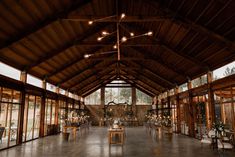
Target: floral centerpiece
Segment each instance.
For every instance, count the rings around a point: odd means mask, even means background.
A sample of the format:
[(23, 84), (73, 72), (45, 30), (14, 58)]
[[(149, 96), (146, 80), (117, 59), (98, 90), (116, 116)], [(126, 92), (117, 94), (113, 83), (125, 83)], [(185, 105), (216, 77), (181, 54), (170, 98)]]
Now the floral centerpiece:
[(213, 123), (212, 127), (215, 131), (216, 135), (218, 134), (220, 135), (223, 134), (221, 133), (225, 131), (224, 130), (225, 124), (224, 126), (223, 122), (220, 121), (218, 122)]

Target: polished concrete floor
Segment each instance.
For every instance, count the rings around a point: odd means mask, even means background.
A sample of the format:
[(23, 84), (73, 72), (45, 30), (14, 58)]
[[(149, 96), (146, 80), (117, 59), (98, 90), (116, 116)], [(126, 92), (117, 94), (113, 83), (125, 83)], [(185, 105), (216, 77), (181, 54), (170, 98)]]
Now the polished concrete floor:
[(57, 135), (43, 138), (26, 143), (6, 150), (0, 151), (0, 157), (68, 157), (123, 157), (121, 156), (130, 157), (217, 157), (221, 156), (228, 157), (235, 157), (235, 150), (214, 150), (208, 145), (201, 145), (199, 140), (193, 139), (183, 135), (177, 135), (175, 134), (171, 137), (165, 134), (157, 133), (159, 134), (153, 135), (149, 134), (143, 127), (126, 128), (126, 137), (124, 146), (118, 145), (113, 145), (109, 146), (108, 142), (107, 133), (107, 128), (92, 127), (89, 132), (81, 134), (79, 132), (75, 140), (71, 138), (69, 141), (64, 141), (61, 135)]

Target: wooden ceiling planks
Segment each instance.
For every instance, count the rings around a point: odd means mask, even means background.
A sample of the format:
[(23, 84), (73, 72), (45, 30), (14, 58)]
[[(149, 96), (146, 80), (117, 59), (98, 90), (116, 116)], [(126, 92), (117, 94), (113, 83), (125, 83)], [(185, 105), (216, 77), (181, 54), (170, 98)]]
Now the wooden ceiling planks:
[[(56, 85), (60, 85), (62, 88), (72, 90), (84, 96), (102, 85), (113, 77), (128, 75), (129, 79), (136, 79), (129, 81), (135, 86), (145, 91), (149, 90), (151, 95), (155, 95), (162, 91), (169, 89), (186, 82), (188, 78), (192, 79), (198, 76), (225, 64), (235, 60), (235, 45), (233, 42), (235, 39), (235, 2), (231, 0), (226, 1), (204, 0), (171, 0), (159, 1), (151, 0), (147, 1), (141, 0), (118, 0), (118, 12), (127, 14), (123, 20), (119, 31), (121, 36), (129, 36), (129, 31), (134, 31), (136, 35), (144, 33), (148, 31), (153, 31), (153, 37), (148, 37), (136, 38), (121, 44), (121, 58), (120, 65), (124, 70), (114, 65), (117, 63), (115, 55), (94, 56), (98, 59), (84, 59), (84, 54), (89, 53), (97, 53), (109, 51), (113, 51), (112, 47), (116, 41), (116, 37), (115, 33), (103, 41), (97, 43), (96, 38), (101, 35), (101, 31), (105, 30), (112, 32), (116, 30), (116, 18), (105, 19), (103, 22), (95, 21), (92, 26), (87, 24), (89, 20), (95, 18), (116, 15), (116, 2), (112, 0), (82, 0), (74, 1), (70, 0), (38, 1), (24, 0), (20, 1), (14, 0), (4, 0), (0, 2), (0, 61), (27, 72)], [(110, 69), (111, 73), (107, 73)]]

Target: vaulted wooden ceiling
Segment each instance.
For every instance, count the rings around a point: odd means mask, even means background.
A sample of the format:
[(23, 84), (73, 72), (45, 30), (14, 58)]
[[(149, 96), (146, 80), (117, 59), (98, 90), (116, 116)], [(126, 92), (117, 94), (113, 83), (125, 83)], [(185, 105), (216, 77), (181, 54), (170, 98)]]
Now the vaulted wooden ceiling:
[[(231, 0), (116, 0), (54, 0), (50, 1), (44, 0), (2, 0), (0, 4), (0, 61), (31, 74), (70, 91), (78, 94), (84, 96), (115, 79), (122, 79), (136, 87), (146, 92), (151, 95), (155, 95), (172, 88), (218, 67), (235, 60), (235, 1)], [(150, 31), (154, 32), (152, 36), (145, 36), (128, 40), (120, 45), (120, 61), (117, 60), (117, 53), (103, 54), (102, 56), (100, 53), (114, 50), (113, 46), (117, 41), (116, 32), (98, 43), (97, 39), (102, 31), (115, 32), (117, 29), (117, 21), (119, 21), (121, 13), (125, 13), (126, 17), (120, 22), (120, 37), (125, 36), (130, 37), (129, 32), (134, 32), (136, 36)], [(84, 58), (84, 54), (96, 54), (89, 58)], [(94, 21), (92, 25), (87, 24), (90, 19)]]

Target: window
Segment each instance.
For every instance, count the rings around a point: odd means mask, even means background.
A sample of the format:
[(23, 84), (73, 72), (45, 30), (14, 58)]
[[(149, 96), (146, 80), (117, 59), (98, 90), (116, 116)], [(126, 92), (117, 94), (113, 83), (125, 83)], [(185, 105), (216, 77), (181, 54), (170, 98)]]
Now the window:
[(193, 80), (192, 81), (192, 88), (198, 87), (202, 85), (207, 83), (207, 75), (205, 75), (207, 74), (203, 75)]
[(49, 83), (47, 83), (46, 88), (48, 90), (54, 92), (56, 91), (56, 86)]
[(175, 94), (174, 88), (173, 90), (172, 88), (169, 92), (170, 97), (171, 96)]
[(69, 91), (69, 95), (67, 95), (71, 98), (73, 98), (74, 94), (70, 92)]
[(223, 78), (233, 74), (235, 74), (235, 61), (232, 61), (234, 62), (228, 64), (213, 71), (213, 80), (215, 80)]
[(151, 105), (152, 103), (152, 97), (148, 95), (137, 89), (136, 90), (136, 105)]
[(20, 80), (20, 76), (21, 72), (20, 71), (16, 69), (1, 62), (0, 63), (0, 74), (4, 75), (5, 76), (9, 77), (13, 79)]
[(188, 88), (187, 83), (185, 83), (179, 86), (179, 92), (183, 92), (187, 90), (188, 90)]
[(60, 88), (59, 91), (60, 94), (65, 95), (65, 90), (64, 90)]
[(27, 83), (32, 85), (35, 86), (42, 88), (42, 80), (39, 79), (29, 74), (27, 74)]
[(100, 105), (101, 103), (101, 91), (99, 88), (98, 90), (94, 92), (86, 97), (85, 98), (85, 104), (88, 105)]
[(131, 88), (114, 88), (116, 87), (112, 88), (106, 87), (105, 90), (105, 104), (107, 105), (109, 102), (114, 101), (116, 103), (126, 103), (131, 104), (132, 102), (132, 95), (131, 97), (132, 91), (131, 93)]

